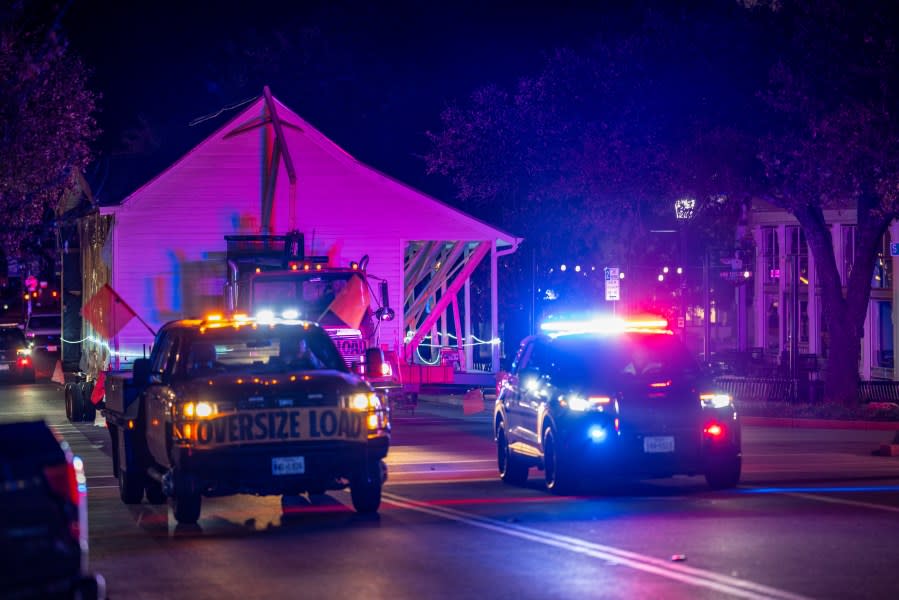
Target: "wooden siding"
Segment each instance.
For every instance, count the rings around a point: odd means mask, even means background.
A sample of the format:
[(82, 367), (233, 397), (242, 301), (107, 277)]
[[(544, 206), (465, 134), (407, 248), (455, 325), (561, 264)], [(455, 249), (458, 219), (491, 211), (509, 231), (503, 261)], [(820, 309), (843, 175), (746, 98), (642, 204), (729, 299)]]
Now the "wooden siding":
[[(104, 210), (114, 214), (115, 250), (112, 285), (154, 329), (171, 319), (201, 315), (204, 311), (221, 307), (226, 272), (224, 235), (259, 232), (262, 188), (262, 129), (229, 137), (225, 134), (261, 113), (261, 100), (115, 207)], [(287, 127), (286, 134), (298, 177), (296, 188), (296, 227), (305, 233), (306, 253), (335, 254), (336, 262), (345, 264), (369, 255), (368, 272), (389, 281), (391, 306), (397, 311), (397, 319), (381, 326), (381, 342), (394, 347), (401, 341), (403, 254), (405, 240), (498, 240), (513, 244), (513, 237), (396, 181), (354, 160), (284, 106), (278, 110), (283, 120), (296, 124), (302, 131)], [(283, 165), (278, 176), (273, 212), (273, 233), (285, 233), (289, 228), (290, 184)], [(137, 351), (152, 340), (145, 327), (133, 320), (119, 335), (119, 348)]]

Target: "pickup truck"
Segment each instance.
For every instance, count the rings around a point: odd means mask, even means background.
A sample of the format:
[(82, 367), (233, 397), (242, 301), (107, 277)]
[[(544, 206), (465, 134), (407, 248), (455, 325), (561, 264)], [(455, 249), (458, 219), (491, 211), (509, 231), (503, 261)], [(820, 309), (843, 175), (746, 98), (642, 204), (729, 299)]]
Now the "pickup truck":
[[(112, 442), (113, 471), (118, 480), (121, 500), (127, 504), (140, 503), (145, 496), (151, 504), (170, 502), (178, 524), (195, 524), (200, 517), (202, 497), (244, 494), (291, 496), (349, 487), (354, 508), (362, 514), (378, 511), (390, 440), (390, 424), (388, 404), (361, 377), (350, 372), (332, 340), (318, 324), (302, 321), (269, 320), (261, 322), (239, 315), (229, 318), (212, 314), (204, 319), (174, 321), (163, 326), (156, 336), (150, 357), (134, 361), (132, 371), (107, 375), (104, 413)], [(368, 352), (365, 369), (381, 372), (381, 356)]]

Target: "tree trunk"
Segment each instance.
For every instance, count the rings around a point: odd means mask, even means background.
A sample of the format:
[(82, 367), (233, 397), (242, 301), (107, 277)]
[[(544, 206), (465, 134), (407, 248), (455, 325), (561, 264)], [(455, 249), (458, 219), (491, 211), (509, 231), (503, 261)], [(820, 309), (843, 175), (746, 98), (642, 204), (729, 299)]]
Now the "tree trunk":
[(870, 295), (871, 275), (880, 241), (888, 226), (890, 220), (867, 209), (868, 204), (860, 199), (859, 204), (853, 265), (844, 294), (841, 278), (836, 264), (832, 237), (821, 208), (806, 206), (796, 208), (792, 211), (803, 228), (815, 260), (816, 270), (822, 293), (823, 311), (829, 337), (828, 357), (824, 375), (825, 383), (824, 400), (853, 406), (859, 402), (859, 366), (861, 355), (861, 341)]

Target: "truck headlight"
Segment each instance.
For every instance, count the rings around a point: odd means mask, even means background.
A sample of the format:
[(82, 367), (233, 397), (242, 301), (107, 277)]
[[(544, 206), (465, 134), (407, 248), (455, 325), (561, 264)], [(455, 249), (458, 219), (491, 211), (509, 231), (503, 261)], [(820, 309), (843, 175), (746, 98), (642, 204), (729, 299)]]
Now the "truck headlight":
[(197, 402), (188, 402), (182, 405), (182, 415), (186, 418), (192, 419), (195, 418), (200, 419), (212, 417), (218, 413), (217, 407), (214, 403), (206, 401), (199, 401)]
[(730, 395), (725, 393), (708, 393), (700, 395), (701, 404), (703, 408), (728, 408), (732, 403), (732, 399)]
[(382, 408), (382, 404), (380, 399), (376, 393), (370, 392), (363, 393), (358, 393), (350, 395), (347, 399), (348, 408), (358, 411), (378, 410)]

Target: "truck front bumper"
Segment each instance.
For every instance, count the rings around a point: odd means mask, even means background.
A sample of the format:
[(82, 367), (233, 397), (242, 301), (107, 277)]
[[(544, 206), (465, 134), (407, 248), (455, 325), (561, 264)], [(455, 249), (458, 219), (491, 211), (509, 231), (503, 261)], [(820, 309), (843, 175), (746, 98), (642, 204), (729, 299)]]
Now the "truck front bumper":
[(369, 440), (363, 443), (342, 441), (300, 442), (277, 444), (256, 444), (199, 450), (191, 447), (178, 447), (173, 450), (173, 466), (170, 483), (178, 487), (178, 479), (190, 478), (204, 496), (220, 496), (242, 493), (260, 495), (296, 494), (309, 490), (341, 489), (346, 486), (351, 478), (363, 471), (367, 465), (386, 457), (390, 440), (386, 436)]

